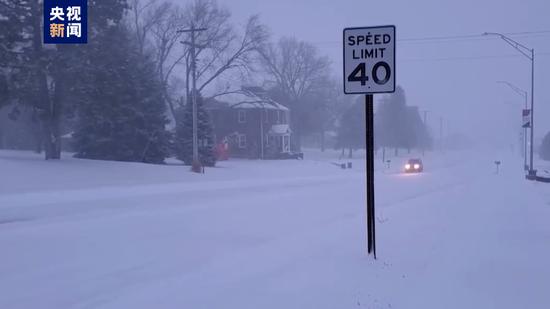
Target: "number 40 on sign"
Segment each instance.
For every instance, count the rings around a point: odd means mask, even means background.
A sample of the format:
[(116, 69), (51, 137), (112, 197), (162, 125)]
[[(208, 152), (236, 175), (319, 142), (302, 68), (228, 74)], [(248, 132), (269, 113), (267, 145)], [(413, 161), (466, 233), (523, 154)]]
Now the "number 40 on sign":
[(395, 26), (380, 26), (376, 27), (345, 28), (343, 33), (344, 45), (344, 92), (347, 94), (362, 94), (389, 93), (395, 91)]

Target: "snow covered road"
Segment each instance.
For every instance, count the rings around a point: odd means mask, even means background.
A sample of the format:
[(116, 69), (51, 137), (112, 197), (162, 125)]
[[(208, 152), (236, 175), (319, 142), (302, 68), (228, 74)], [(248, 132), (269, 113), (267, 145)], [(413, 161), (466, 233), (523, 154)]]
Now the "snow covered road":
[(474, 157), (470, 154), (440, 156), (426, 162), (427, 172), (422, 175), (404, 175), (397, 173), (397, 166), (387, 172), (380, 166), (377, 175), (378, 261), (365, 256), (364, 235), (364, 172), (356, 161), (354, 170), (339, 170), (324, 159), (280, 162), (229, 161), (203, 175), (192, 175), (182, 166), (160, 166), (67, 159), (60, 162), (45, 162), (34, 156), (15, 152), (1, 152), (0, 160), (0, 187), (0, 308), (387, 308), (548, 308), (550, 304), (550, 224), (549, 185), (524, 181), (518, 158), (505, 158), (501, 175), (494, 174), (491, 156)]

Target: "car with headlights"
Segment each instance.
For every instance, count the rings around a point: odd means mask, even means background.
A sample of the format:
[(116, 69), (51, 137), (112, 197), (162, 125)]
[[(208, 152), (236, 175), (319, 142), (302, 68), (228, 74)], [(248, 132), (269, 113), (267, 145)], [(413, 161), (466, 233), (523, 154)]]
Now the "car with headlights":
[(418, 173), (423, 172), (423, 167), (424, 169), (423, 163), (421, 159), (409, 159), (405, 165), (405, 172), (408, 173)]

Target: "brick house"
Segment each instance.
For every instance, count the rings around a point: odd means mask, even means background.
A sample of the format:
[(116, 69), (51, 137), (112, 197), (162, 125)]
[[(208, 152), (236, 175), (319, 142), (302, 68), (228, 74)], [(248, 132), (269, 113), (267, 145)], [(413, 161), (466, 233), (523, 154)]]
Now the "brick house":
[(240, 92), (221, 95), (206, 101), (205, 107), (210, 113), (214, 129), (216, 146), (222, 143), (228, 144), (229, 156), (234, 157), (257, 159), (263, 158), (267, 159), (283, 157), (291, 153), (290, 142), (292, 132), (289, 125), (290, 113), (288, 108), (268, 98), (262, 88), (243, 88)]

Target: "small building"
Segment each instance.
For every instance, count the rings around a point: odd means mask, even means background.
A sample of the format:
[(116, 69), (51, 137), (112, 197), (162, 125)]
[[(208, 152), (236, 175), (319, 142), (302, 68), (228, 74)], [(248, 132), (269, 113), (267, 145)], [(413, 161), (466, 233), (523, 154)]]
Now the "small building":
[(206, 101), (205, 107), (210, 113), (214, 129), (216, 145), (225, 144), (230, 157), (236, 157), (258, 159), (265, 159), (278, 158), (291, 153), (290, 145), (292, 132), (289, 125), (290, 113), (288, 108), (268, 98), (263, 88), (244, 88), (238, 92), (221, 95)]

